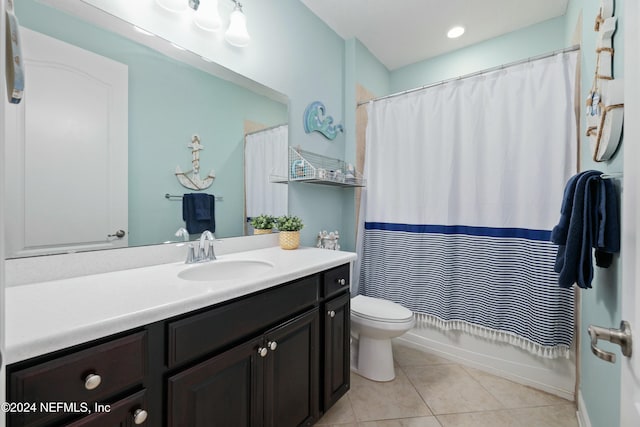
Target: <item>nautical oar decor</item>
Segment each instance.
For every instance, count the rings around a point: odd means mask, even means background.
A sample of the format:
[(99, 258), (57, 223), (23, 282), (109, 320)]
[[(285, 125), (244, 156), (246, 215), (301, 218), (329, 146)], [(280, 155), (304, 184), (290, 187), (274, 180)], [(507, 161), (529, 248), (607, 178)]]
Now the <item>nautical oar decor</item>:
[(205, 148), (200, 142), (200, 137), (197, 135), (193, 135), (191, 143), (187, 145), (192, 150), (192, 169), (186, 172), (182, 172), (180, 165), (176, 167), (175, 175), (180, 183), (185, 187), (194, 190), (203, 190), (211, 186), (212, 183), (215, 178), (215, 173), (212, 168), (209, 173), (205, 178), (201, 178), (199, 173), (200, 169), (199, 156), (199, 152)]

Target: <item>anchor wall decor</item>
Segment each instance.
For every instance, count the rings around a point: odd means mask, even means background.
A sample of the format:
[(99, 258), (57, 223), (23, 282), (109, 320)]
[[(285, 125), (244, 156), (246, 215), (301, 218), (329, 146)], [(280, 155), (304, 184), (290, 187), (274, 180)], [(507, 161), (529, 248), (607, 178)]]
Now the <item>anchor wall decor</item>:
[(192, 169), (186, 172), (182, 172), (180, 165), (176, 167), (175, 175), (180, 183), (185, 187), (194, 190), (203, 190), (211, 186), (215, 177), (215, 173), (212, 168), (209, 173), (205, 178), (201, 178), (199, 173), (200, 169), (199, 156), (199, 152), (205, 148), (204, 146), (200, 144), (200, 137), (197, 135), (193, 135), (191, 143), (186, 146), (192, 149)]

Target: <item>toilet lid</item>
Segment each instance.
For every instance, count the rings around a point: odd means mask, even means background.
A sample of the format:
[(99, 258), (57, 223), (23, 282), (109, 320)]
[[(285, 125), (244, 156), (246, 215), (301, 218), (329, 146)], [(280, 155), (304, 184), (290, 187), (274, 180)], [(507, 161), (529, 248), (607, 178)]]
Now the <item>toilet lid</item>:
[(413, 316), (412, 312), (399, 304), (386, 300), (378, 298), (374, 298), (361, 295), (358, 295), (351, 299), (351, 311), (352, 315), (371, 320), (391, 322), (405, 322), (411, 320)]

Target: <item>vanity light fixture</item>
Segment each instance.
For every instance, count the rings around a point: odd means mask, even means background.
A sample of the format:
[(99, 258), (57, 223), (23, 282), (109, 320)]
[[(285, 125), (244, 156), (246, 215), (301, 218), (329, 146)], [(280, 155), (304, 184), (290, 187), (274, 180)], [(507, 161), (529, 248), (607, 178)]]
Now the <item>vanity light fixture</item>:
[(200, 0), (197, 2), (193, 1), (190, 5), (195, 10), (194, 15), (194, 21), (197, 26), (203, 30), (212, 32), (220, 29), (222, 25), (222, 21), (218, 9), (218, 0)]
[(237, 47), (244, 47), (248, 45), (250, 40), (250, 37), (247, 30), (246, 21), (246, 17), (243, 12), (241, 4), (237, 0), (232, 0), (236, 4), (230, 16), (230, 23), (225, 35), (225, 40), (230, 44)]
[(461, 26), (455, 26), (450, 29), (447, 34), (447, 37), (452, 39), (457, 38), (463, 35), (465, 31), (465, 28)]
[(161, 7), (169, 11), (174, 12), (183, 12), (188, 8), (189, 4), (186, 0), (156, 0), (156, 3)]
[[(194, 22), (200, 28), (206, 31), (216, 31), (220, 29), (223, 24), (218, 11), (218, 0), (188, 0), (188, 6), (194, 10)], [(250, 38), (247, 30), (246, 19), (242, 9), (242, 4), (236, 0), (232, 0), (235, 6), (229, 17), (229, 26), (225, 33), (225, 40), (230, 44), (237, 47), (244, 47), (249, 44)]]

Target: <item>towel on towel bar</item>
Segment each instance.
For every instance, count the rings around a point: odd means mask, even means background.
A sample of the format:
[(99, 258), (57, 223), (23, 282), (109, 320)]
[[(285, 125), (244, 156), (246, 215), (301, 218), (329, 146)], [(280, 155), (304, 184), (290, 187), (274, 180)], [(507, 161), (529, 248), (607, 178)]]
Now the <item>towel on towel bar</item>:
[(183, 219), (185, 222), (187, 230), (190, 234), (199, 233), (208, 230), (215, 233), (215, 199), (213, 195), (200, 193), (183, 194)]
[(568, 181), (564, 192), (559, 223), (552, 229), (551, 240), (559, 246), (554, 269), (559, 275), (559, 285), (564, 288), (569, 288), (576, 282), (580, 288), (590, 288), (593, 277), (592, 248), (596, 249), (596, 264), (601, 267), (610, 267), (613, 254), (620, 250), (620, 230), (618, 214), (618, 198), (613, 182), (600, 178), (600, 171), (585, 171), (574, 176)]

